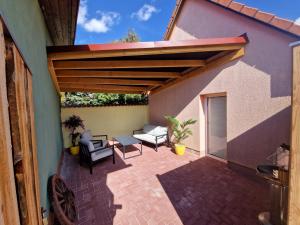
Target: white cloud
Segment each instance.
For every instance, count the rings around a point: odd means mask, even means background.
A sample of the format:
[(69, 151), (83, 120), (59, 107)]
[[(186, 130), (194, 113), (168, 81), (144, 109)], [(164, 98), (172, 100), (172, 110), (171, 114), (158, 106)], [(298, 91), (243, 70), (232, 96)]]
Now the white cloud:
[(141, 7), (138, 11), (131, 14), (132, 19), (133, 18), (137, 18), (140, 21), (147, 21), (151, 18), (153, 13), (156, 13), (160, 11), (155, 7), (155, 6), (147, 4), (144, 4), (143, 7)]
[(295, 22), (297, 25), (300, 25), (300, 17), (296, 19)]
[(113, 12), (102, 12), (100, 13), (100, 17), (99, 19), (95, 18), (93, 18), (89, 20), (86, 21), (83, 26), (86, 31), (91, 32), (101, 33), (105, 33), (110, 30), (111, 27), (115, 24), (119, 22), (120, 18), (120, 17), (119, 13)]
[(77, 23), (81, 25), (82, 25), (86, 22), (87, 18), (87, 1), (85, 0), (81, 0), (80, 3), (78, 14)]
[(100, 15), (98, 19), (97, 17), (89, 19), (88, 18), (88, 13), (87, 15), (88, 9), (87, 4), (87, 0), (83, 0), (80, 4), (78, 15), (77, 24), (83, 27), (85, 30), (89, 32), (104, 33), (108, 32), (111, 28), (114, 25), (118, 23), (121, 17), (119, 13), (115, 12), (104, 12), (98, 11), (96, 12)]

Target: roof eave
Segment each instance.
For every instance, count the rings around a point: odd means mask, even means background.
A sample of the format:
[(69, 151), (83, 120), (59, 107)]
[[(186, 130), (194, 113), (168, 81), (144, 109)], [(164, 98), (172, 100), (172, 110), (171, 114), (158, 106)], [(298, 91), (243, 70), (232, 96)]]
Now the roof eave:
[(75, 41), (76, 27), (78, 13), (79, 7), (79, 0), (67, 0), (51, 1), (39, 0), (39, 4), (44, 17), (47, 28), (54, 45), (73, 45)]
[[(265, 22), (256, 18), (252, 17), (233, 9), (229, 7), (232, 2), (236, 3), (238, 3), (231, 0), (227, 0), (223, 2), (227, 2), (226, 4), (224, 3), (222, 4), (215, 0), (205, 0), (217, 6), (221, 7), (226, 10), (230, 10), (230, 11), (238, 14), (254, 21), (265, 25), (271, 28), (279, 31), (296, 38), (300, 38), (300, 32), (294, 31), (296, 32), (291, 31), (292, 26), (297, 27), (298, 27), (297, 24), (293, 23), (288, 29), (284, 29)], [(166, 31), (164, 35), (164, 40), (168, 40), (169, 39), (179, 14), (184, 4), (185, 0), (177, 0), (177, 2), (174, 10), (170, 20)], [(279, 18), (274, 16), (275, 18), (280, 20), (284, 20), (285, 19)], [(266, 12), (258, 11), (264, 13)]]

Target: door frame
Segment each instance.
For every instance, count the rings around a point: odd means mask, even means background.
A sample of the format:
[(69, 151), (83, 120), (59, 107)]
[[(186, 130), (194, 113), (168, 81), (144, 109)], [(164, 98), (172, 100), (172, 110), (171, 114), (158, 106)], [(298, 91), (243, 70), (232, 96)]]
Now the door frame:
[[(227, 157), (224, 159), (214, 156), (208, 153), (208, 98), (215, 97), (226, 97), (226, 100), (227, 100), (227, 96), (227, 92), (218, 92), (216, 93), (204, 94), (200, 96), (201, 105), (200, 114), (200, 124), (206, 124), (203, 126), (200, 125), (200, 151), (202, 150), (204, 153), (204, 155), (215, 159), (226, 163), (228, 162)], [(227, 101), (226, 101), (226, 132), (227, 134), (227, 105)], [(227, 155), (227, 140), (226, 141), (226, 157)], [(227, 139), (227, 135), (226, 134), (226, 139)]]

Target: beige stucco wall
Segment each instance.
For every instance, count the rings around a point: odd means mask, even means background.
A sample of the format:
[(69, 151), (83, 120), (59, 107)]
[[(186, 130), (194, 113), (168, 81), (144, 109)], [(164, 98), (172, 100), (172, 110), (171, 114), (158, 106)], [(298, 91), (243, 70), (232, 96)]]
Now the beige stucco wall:
[(205, 155), (205, 103), (200, 101), (200, 96), (223, 92), (227, 94), (227, 138), (228, 160), (250, 167), (255, 168), (257, 164), (266, 162), (266, 157), (275, 150), (277, 146), (283, 142), (289, 143), (291, 90), (292, 52), (288, 45), (297, 39), (286, 34), (242, 16), (236, 14), (206, 1), (187, 0), (184, 5), (171, 35), (170, 40), (240, 36), (247, 31), (250, 42), (246, 48), (246, 54), (243, 58), (195, 77), (151, 96), (150, 101), (150, 122), (164, 122), (163, 115), (169, 114), (176, 115), (181, 119), (193, 118), (199, 121), (193, 128), (194, 135), (186, 141), (187, 146), (201, 152), (201, 155)]
[[(121, 135), (131, 135), (133, 130), (142, 128), (144, 124), (148, 124), (149, 114), (148, 105), (142, 105), (138, 106), (119, 106), (97, 107), (68, 108), (62, 108), (61, 113), (61, 117), (62, 121), (74, 114), (80, 116), (84, 120), (84, 124), (87, 129), (91, 130), (93, 134), (107, 134), (110, 140), (113, 137)], [(70, 140), (68, 132), (63, 128), (64, 145), (66, 148), (70, 146)]]

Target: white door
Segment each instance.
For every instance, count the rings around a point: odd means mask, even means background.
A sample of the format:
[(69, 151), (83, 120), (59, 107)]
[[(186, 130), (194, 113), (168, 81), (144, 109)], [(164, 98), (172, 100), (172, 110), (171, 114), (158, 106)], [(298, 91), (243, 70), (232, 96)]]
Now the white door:
[(209, 154), (225, 160), (227, 159), (227, 128), (226, 123), (227, 125), (226, 112), (226, 96), (217, 96), (215, 97), (208, 97), (207, 100), (208, 105), (207, 110), (207, 153)]

